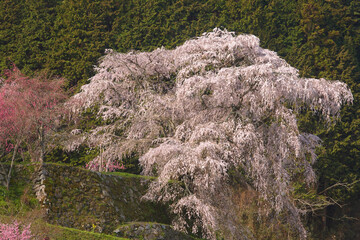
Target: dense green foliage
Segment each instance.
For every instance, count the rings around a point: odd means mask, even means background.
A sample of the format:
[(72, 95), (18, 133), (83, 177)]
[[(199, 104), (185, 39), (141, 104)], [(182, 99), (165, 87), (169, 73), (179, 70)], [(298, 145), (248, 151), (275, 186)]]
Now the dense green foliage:
[[(13, 181), (9, 189), (1, 184), (0, 187), (0, 215), (11, 216), (15, 216), (21, 214), (22, 212), (29, 211), (40, 206), (32, 190), (27, 181), (26, 177), (19, 177), (17, 171), (11, 175), (17, 177), (17, 181)], [(33, 166), (22, 166), (22, 170), (24, 175), (29, 175), (33, 170)], [(7, 172), (3, 170), (8, 168), (6, 166), (1, 164), (0, 167), (2, 173)]]
[[(118, 51), (141, 50), (152, 50), (161, 46), (172, 48), (182, 43), (189, 38), (197, 36), (216, 27), (223, 27), (238, 33), (250, 33), (259, 37), (263, 47), (277, 52), (293, 66), (299, 69), (301, 74), (308, 77), (323, 77), (329, 79), (339, 79), (350, 86), (354, 95), (354, 104), (343, 109), (340, 123), (330, 126), (330, 130), (325, 130), (321, 119), (305, 110), (300, 121), (300, 129), (317, 134), (324, 140), (323, 145), (319, 152), (319, 160), (316, 166), (320, 182), (319, 188), (320, 192), (337, 183), (352, 183), (360, 180), (360, 9), (360, 2), (355, 0), (256, 0), (252, 1), (240, 0), (113, 0), (92, 1), (88, 0), (0, 0), (0, 69), (8, 68), (10, 63), (14, 63), (28, 74), (44, 69), (68, 79), (67, 87), (81, 87), (93, 74), (93, 67), (106, 48), (112, 48)], [(331, 188), (324, 193), (344, 203), (360, 198), (360, 184), (356, 183), (347, 188), (339, 187)], [(83, 131), (92, 127), (88, 124), (84, 124)], [(94, 120), (89, 114), (89, 120)], [(129, 158), (131, 162), (136, 158)]]
[(47, 162), (64, 163), (71, 166), (80, 166), (85, 167), (86, 164), (99, 154), (99, 149), (97, 148), (90, 148), (87, 146), (81, 145), (76, 151), (70, 152), (66, 151), (60, 147), (56, 147), (50, 152), (45, 157), (45, 161)]

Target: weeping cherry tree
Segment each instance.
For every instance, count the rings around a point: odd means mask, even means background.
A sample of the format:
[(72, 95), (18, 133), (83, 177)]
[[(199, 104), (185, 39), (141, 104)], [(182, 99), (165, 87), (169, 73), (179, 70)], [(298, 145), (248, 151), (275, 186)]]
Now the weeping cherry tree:
[(236, 35), (225, 30), (215, 29), (172, 50), (160, 48), (150, 52), (140, 52), (118, 53), (109, 49), (96, 68), (97, 74), (90, 79), (90, 83), (82, 87), (82, 91), (73, 97), (73, 101), (82, 104), (68, 104), (79, 112), (98, 105), (98, 116), (107, 120), (107, 124), (84, 133), (74, 130), (72, 138), (66, 143), (67, 150), (72, 151), (85, 143), (95, 146), (102, 145), (103, 152), (89, 164), (89, 168), (99, 171), (100, 159), (104, 168), (119, 161), (130, 152), (137, 152), (144, 175), (157, 176), (144, 198), (149, 200), (167, 202), (177, 217), (172, 224), (178, 229), (198, 233), (213, 240), (220, 225), (226, 224), (234, 239), (239, 239), (240, 232), (234, 228), (229, 216), (233, 214), (229, 198), (229, 169), (241, 169), (254, 187), (275, 213), (284, 215), (301, 238), (306, 238), (306, 231), (301, 221), (301, 215), (307, 212), (292, 199), (292, 179), (299, 174), (309, 187), (317, 181), (312, 165), (316, 159), (315, 148), (320, 142), (319, 137), (306, 133), (300, 132), (297, 126), (296, 114), (299, 109), (306, 107), (323, 116), (324, 122), (332, 122), (338, 118), (341, 104), (353, 102), (353, 95), (343, 82), (300, 77), (297, 69), (290, 66), (274, 52), (259, 47), (259, 39), (251, 35)]

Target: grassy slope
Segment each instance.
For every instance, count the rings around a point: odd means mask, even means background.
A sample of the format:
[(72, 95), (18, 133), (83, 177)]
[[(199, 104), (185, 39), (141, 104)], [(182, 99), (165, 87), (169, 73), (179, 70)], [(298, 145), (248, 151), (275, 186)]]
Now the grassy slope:
[(43, 217), (43, 212), (38, 208), (34, 208), (36, 209), (21, 211), (14, 215), (9, 216), (5, 215), (0, 215), (0, 223), (11, 223), (16, 220), (22, 225), (26, 226), (31, 223), (31, 231), (34, 239), (65, 239), (72, 240), (70, 239), (79, 240), (102, 240), (100, 239), (109, 240), (122, 239), (124, 240), (128, 238), (121, 238), (109, 235), (91, 232), (84, 231), (76, 229), (63, 227), (46, 223)]

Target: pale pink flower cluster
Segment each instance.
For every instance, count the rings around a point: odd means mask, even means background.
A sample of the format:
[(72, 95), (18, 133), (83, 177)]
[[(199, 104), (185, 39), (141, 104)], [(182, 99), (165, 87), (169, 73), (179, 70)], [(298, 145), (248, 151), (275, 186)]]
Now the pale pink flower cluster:
[(27, 226), (20, 227), (19, 223), (15, 220), (12, 224), (6, 224), (0, 223), (0, 239), (7, 240), (29, 240), (33, 237), (32, 236), (30, 229), (31, 224), (30, 224)]
[[(258, 38), (251, 35), (236, 35), (225, 30), (215, 29), (172, 50), (161, 48), (151, 52), (132, 52), (124, 54), (111, 51), (101, 59), (97, 73), (74, 99), (83, 105), (74, 106), (77, 112), (96, 105), (100, 106), (98, 114), (112, 123), (78, 135), (79, 142), (104, 147), (103, 155), (94, 159), (92, 163), (98, 163), (102, 159), (111, 162), (117, 161), (130, 152), (138, 152), (144, 175), (154, 175), (158, 177), (151, 185), (145, 198), (172, 203), (171, 208), (178, 217), (173, 224), (180, 230), (191, 229), (195, 232), (199, 230), (208, 238), (215, 238), (215, 231), (224, 228), (236, 239), (243, 233), (236, 222), (230, 197), (230, 187), (228, 183), (228, 169), (242, 169), (253, 186), (276, 213), (286, 215), (289, 222), (305, 239), (306, 233), (300, 219), (301, 211), (291, 198), (292, 186), (291, 182), (294, 175), (303, 172), (303, 177), (310, 186), (316, 179), (311, 164), (316, 160), (315, 149), (321, 140), (313, 135), (299, 132), (295, 112), (304, 105), (321, 114), (328, 123), (338, 117), (341, 105), (352, 102), (353, 96), (345, 83), (321, 79), (301, 78), (296, 70), (273, 52), (260, 47)], [(188, 225), (189, 219), (193, 219), (193, 226)]]
[(124, 170), (126, 169), (124, 165), (122, 163), (116, 162), (115, 163), (111, 162), (106, 162), (102, 163), (102, 166), (99, 162), (93, 161), (91, 162), (86, 164), (85, 168), (88, 169), (95, 171), (99, 171), (101, 170), (111, 172), (113, 172), (117, 170)]

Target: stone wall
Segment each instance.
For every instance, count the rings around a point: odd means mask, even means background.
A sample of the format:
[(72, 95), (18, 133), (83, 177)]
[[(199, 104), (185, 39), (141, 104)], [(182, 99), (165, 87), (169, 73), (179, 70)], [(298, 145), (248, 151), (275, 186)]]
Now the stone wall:
[(47, 220), (49, 223), (86, 230), (94, 230), (98, 232), (103, 232), (110, 233), (119, 225), (125, 222), (141, 221), (162, 223), (166, 224), (170, 223), (166, 206), (150, 202), (142, 201), (141, 198), (144, 194), (151, 179), (139, 176), (124, 176), (108, 175), (90, 171), (80, 168), (51, 164), (44, 164), (37, 171), (33, 179), (35, 192), (38, 199), (46, 210), (47, 214)]

